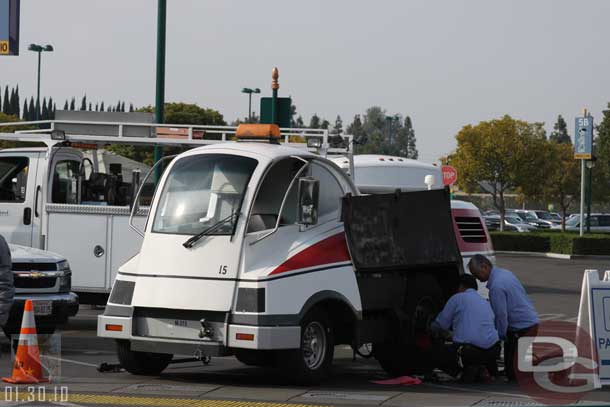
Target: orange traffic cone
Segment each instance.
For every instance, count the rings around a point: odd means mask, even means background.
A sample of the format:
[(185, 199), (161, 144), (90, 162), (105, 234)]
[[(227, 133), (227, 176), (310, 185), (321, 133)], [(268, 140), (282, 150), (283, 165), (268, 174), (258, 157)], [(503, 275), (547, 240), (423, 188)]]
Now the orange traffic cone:
[(1, 378), (5, 382), (19, 384), (33, 384), (37, 383), (48, 382), (48, 379), (44, 378), (42, 374), (35, 321), (32, 301), (28, 299), (25, 304), (17, 351), (13, 368), (12, 377), (8, 378)]

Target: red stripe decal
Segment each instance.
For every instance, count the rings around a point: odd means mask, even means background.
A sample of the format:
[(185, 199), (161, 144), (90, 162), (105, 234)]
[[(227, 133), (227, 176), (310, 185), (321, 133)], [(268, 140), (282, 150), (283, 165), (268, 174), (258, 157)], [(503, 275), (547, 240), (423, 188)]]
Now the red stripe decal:
[(269, 275), (273, 275), (283, 273), (300, 269), (347, 261), (351, 261), (347, 247), (344, 233), (340, 233), (320, 241), (296, 254), (287, 260), (271, 272)]

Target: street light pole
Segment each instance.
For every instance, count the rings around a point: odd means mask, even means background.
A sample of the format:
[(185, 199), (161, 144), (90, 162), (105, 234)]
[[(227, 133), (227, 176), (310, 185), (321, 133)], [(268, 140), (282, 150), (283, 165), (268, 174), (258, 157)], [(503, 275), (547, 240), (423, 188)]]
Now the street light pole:
[(40, 120), (40, 95), (41, 73), (41, 56), (42, 52), (52, 52), (54, 49), (52, 45), (48, 44), (44, 46), (37, 44), (29, 44), (28, 50), (32, 51), (37, 53), (38, 62), (37, 69), (37, 96), (35, 110), (36, 108), (35, 115), (35, 120)]
[[(155, 111), (155, 119), (156, 123), (161, 124), (164, 122), (164, 110), (165, 68), (166, 34), (166, 14), (167, 4), (166, 0), (158, 0), (157, 27), (157, 47), (156, 70), (156, 88)], [(163, 155), (163, 149), (159, 146), (154, 146), (154, 159), (155, 163), (161, 159)], [(155, 174), (155, 181), (159, 180), (161, 173), (161, 168), (157, 167)]]
[(249, 98), (248, 117), (248, 122), (251, 123), (252, 121), (252, 112), (251, 107), (252, 95), (253, 93), (257, 94), (261, 92), (259, 88), (242, 88), (242, 93), (244, 93), (248, 94)]

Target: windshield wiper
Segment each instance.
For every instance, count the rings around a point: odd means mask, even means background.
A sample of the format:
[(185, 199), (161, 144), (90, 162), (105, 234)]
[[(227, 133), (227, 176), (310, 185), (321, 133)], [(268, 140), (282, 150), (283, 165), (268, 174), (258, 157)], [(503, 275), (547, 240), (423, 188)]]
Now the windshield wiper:
[(219, 221), (210, 227), (195, 235), (184, 242), (183, 245), (186, 248), (192, 248), (196, 242), (205, 236), (211, 233), (226, 223), (234, 218), (238, 218), (239, 214), (235, 212), (229, 216)]

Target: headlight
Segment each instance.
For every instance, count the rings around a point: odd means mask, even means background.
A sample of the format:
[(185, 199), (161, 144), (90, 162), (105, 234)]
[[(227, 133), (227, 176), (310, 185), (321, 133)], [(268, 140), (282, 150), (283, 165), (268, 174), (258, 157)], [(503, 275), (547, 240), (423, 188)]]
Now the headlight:
[(71, 272), (67, 271), (63, 276), (59, 277), (59, 291), (62, 293), (66, 292), (70, 292), (71, 288)]
[(62, 271), (70, 271), (70, 266), (68, 261), (66, 260), (64, 260), (57, 263), (57, 270)]

